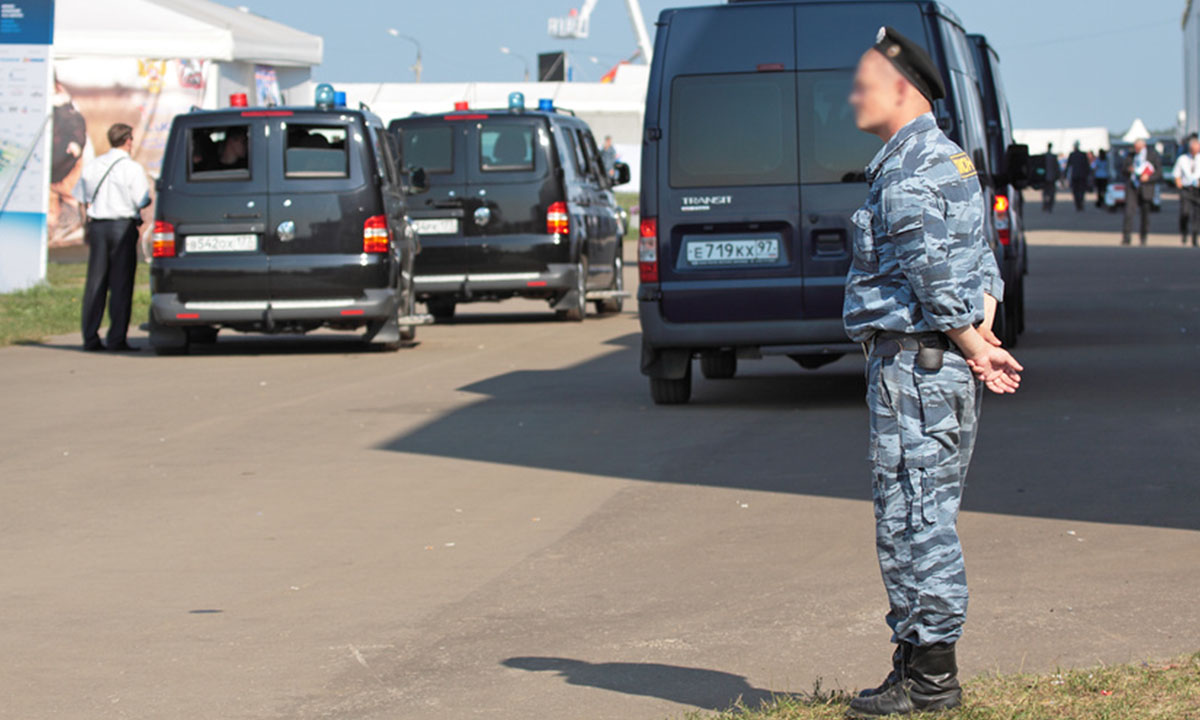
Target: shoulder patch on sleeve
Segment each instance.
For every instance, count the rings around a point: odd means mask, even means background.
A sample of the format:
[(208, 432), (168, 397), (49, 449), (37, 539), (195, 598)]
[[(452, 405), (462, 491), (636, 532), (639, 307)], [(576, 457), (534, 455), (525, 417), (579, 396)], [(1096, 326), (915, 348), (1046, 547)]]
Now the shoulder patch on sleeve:
[(954, 164), (961, 177), (967, 178), (977, 175), (977, 170), (966, 153), (958, 153), (953, 155), (949, 158)]

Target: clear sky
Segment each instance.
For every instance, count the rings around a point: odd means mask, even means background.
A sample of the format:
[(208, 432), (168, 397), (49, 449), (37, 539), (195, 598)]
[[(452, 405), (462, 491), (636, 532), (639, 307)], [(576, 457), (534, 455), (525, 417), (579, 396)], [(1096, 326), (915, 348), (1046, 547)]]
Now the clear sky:
[[(1102, 126), (1122, 133), (1137, 115), (1153, 130), (1170, 128), (1183, 105), (1181, 17), (1186, 0), (952, 0), (946, 3), (961, 17), (970, 32), (984, 33), (998, 50), (1016, 127)], [(492, 81), (521, 80), (525, 67), (516, 56), (500, 54), (501, 45), (527, 58), (535, 75), (538, 52), (568, 50), (577, 80), (595, 81), (614, 63), (637, 49), (623, 0), (600, 0), (592, 18), (588, 40), (558, 40), (547, 36), (547, 18), (564, 15), (583, 0), (342, 0), (333, 13), (327, 0), (220, 0), (325, 38), (324, 63), (313, 72), (316, 80), (333, 82), (412, 81), (413, 44), (386, 34), (389, 26), (418, 39), (423, 50), (424, 82)], [(712, 3), (641, 0), (647, 27), (653, 38), (655, 18), (663, 8)], [(863, 38), (864, 48), (874, 38)]]

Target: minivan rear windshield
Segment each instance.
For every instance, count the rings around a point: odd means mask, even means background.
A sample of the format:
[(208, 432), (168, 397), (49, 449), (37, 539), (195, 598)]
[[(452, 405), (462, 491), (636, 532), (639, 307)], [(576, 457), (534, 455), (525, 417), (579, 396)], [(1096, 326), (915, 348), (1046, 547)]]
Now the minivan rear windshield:
[(864, 182), (865, 168), (881, 145), (877, 138), (857, 129), (848, 99), (854, 71), (844, 70), (681, 76), (672, 85), (669, 145), (671, 186), (675, 188), (813, 183)]
[(347, 128), (343, 126), (295, 125), (289, 124), (287, 128), (285, 156), (285, 176), (289, 178), (342, 178), (349, 176), (349, 156), (347, 144)]
[(533, 148), (535, 127), (531, 124), (500, 123), (502, 124), (483, 125), (479, 131), (480, 153), (480, 163), (482, 171), (518, 171), (534, 169), (534, 161)]
[(407, 169), (422, 168), (428, 173), (450, 173), (453, 169), (453, 142), (454, 130), (450, 127), (418, 127), (402, 128), (400, 135), (402, 142), (402, 158)]
[(233, 125), (228, 126), (193, 128), (190, 133), (190, 141), (189, 178), (193, 180), (250, 180), (249, 161), (249, 125)]

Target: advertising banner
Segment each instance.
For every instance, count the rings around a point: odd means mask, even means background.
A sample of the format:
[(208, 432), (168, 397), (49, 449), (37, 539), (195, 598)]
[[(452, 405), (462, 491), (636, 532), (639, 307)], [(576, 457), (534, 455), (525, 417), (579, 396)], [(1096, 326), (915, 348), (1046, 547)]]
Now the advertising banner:
[(44, 279), (46, 270), (47, 216), (49, 175), (48, 158), (50, 135), (49, 95), (50, 91), (50, 50), (52, 42), (54, 6), (52, 0), (1, 0), (0, 5), (0, 293), (29, 287)]

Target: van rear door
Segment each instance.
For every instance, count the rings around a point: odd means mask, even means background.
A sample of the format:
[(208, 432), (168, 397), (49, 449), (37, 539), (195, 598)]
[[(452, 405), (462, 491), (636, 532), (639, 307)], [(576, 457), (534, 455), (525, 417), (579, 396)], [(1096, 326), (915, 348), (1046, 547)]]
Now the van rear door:
[(466, 192), (466, 137), (471, 120), (462, 120), (463, 114), (394, 120), (388, 126), (400, 149), (401, 163), (407, 172), (420, 167), (426, 172), (429, 188), (428, 192), (409, 198), (408, 214), (420, 239), (421, 251), (416, 258), (415, 275), (428, 281), (463, 282), (466, 276), (467, 266), (463, 228), (465, 222), (464, 199)]
[(269, 159), (265, 124), (261, 119), (226, 115), (212, 117), (198, 116), (177, 119), (163, 167), (164, 186), (159, 194), (157, 217), (174, 225), (177, 258), (155, 264), (155, 292), (177, 293), (182, 302), (211, 301), (265, 301), (268, 297), (268, 258), (263, 246), (267, 220)]
[(793, 320), (805, 317), (803, 286), (805, 263), (802, 249), (797, 141), (794, 12), (791, 5), (765, 4), (761, 6), (729, 5), (678, 12), (671, 20), (658, 115), (663, 138), (658, 143), (659, 188), (657, 212), (662, 309), (668, 321), (679, 323)]
[(363, 229), (367, 218), (384, 214), (368, 137), (362, 119), (352, 114), (316, 113), (278, 117), (271, 125), (270, 210), (265, 246), (270, 262), (270, 283), (273, 306), (290, 300), (358, 298), (365, 289), (387, 287), (391, 268), (390, 254), (363, 254)]

